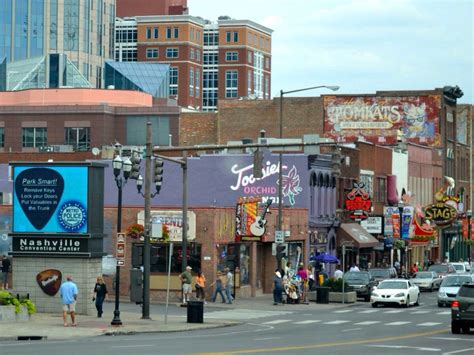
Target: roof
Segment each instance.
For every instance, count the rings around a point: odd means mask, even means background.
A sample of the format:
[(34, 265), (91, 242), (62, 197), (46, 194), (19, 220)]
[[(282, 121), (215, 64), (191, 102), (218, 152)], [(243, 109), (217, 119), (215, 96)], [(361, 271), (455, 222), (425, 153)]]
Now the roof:
[(341, 224), (337, 231), (337, 239), (342, 246), (342, 242), (353, 242), (357, 248), (371, 248), (379, 245), (379, 241), (370, 234), (362, 227), (357, 223), (341, 223)]

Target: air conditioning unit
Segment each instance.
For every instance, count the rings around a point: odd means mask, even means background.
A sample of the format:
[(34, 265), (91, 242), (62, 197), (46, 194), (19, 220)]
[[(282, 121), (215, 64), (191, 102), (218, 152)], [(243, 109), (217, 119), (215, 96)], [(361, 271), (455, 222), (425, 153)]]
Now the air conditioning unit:
[(51, 145), (53, 152), (74, 152), (74, 149), (72, 145)]
[(121, 152), (121, 156), (124, 157), (131, 157), (133, 152), (143, 153), (145, 149), (145, 147), (143, 146), (123, 146)]
[(0, 192), (0, 201), (2, 205), (11, 205), (12, 203), (12, 193), (6, 192)]

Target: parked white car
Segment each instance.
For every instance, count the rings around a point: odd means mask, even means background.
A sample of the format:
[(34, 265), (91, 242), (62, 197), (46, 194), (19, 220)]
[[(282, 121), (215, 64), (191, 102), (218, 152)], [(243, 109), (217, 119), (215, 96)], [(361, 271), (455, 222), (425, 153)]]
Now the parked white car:
[(441, 307), (445, 305), (450, 305), (455, 298), (462, 284), (467, 283), (474, 283), (474, 275), (470, 274), (452, 274), (454, 275), (449, 275), (444, 278), (441, 284), (438, 294), (438, 307)]
[(425, 289), (431, 291), (431, 292), (435, 289), (439, 289), (442, 279), (438, 277), (436, 272), (430, 271), (421, 271), (416, 273), (414, 277), (411, 280), (413, 284), (417, 286), (421, 289)]
[(378, 307), (379, 304), (394, 304), (407, 307), (410, 305), (418, 306), (420, 298), (420, 289), (409, 280), (401, 279), (395, 279), (393, 280), (386, 280), (381, 282), (372, 292), (370, 301), (373, 307)]

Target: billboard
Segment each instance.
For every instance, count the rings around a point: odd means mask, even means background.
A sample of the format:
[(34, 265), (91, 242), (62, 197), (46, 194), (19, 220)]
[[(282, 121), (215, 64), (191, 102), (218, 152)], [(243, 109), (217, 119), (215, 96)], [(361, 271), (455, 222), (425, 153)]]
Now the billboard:
[(12, 233), (88, 233), (88, 166), (45, 166), (14, 166), (13, 221)]
[(383, 145), (394, 145), (399, 140), (429, 146), (441, 146), (440, 125), (440, 113), (441, 97), (437, 95), (424, 95), (420, 96), (392, 97), (370, 96), (324, 96), (324, 128), (325, 136), (339, 142), (355, 142), (360, 138), (371, 143)]

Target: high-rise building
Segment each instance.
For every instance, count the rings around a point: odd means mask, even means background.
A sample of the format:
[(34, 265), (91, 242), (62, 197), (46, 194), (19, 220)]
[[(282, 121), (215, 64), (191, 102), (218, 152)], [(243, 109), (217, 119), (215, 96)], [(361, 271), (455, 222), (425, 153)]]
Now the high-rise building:
[(0, 58), (6, 57), (8, 62), (13, 62), (26, 59), (44, 56), (49, 53), (64, 53), (86, 78), (96, 87), (101, 87), (103, 82), (103, 69), (105, 60), (113, 57), (114, 50), (113, 41), (115, 14), (115, 0), (2, 0), (0, 8)]
[(117, 12), (117, 17), (130, 17), (134, 16), (159, 15), (178, 15), (187, 14), (188, 10), (187, 4), (187, 0), (116, 0)]
[(167, 16), (139, 16), (131, 18), (117, 18), (116, 23), (115, 48), (115, 61), (138, 61), (166, 63), (170, 65), (170, 97), (176, 97), (179, 105), (209, 111), (217, 110), (218, 99), (238, 99), (244, 97), (255, 99), (271, 99), (271, 30), (250, 20), (235, 20), (225, 16), (220, 17), (216, 23), (198, 17), (186, 15)]

